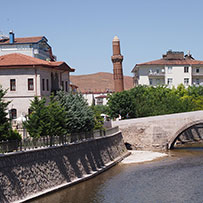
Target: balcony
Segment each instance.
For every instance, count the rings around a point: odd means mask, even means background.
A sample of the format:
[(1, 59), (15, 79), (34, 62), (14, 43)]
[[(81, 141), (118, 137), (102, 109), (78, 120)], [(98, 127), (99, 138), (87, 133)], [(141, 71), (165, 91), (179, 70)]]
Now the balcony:
[(203, 73), (199, 73), (193, 72), (192, 75), (194, 77), (203, 77)]
[(152, 71), (150, 70), (148, 75), (149, 77), (160, 78), (165, 77), (165, 72), (163, 69), (162, 72)]

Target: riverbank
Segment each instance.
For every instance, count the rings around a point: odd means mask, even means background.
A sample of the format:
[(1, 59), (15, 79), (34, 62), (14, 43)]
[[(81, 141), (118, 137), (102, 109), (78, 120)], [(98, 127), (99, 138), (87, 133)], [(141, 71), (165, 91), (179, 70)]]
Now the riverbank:
[(112, 134), (92, 139), (85, 140), (80, 142), (70, 143), (65, 145), (48, 147), (46, 148), (40, 148), (36, 150), (23, 151), (18, 153), (10, 153), (0, 156), (0, 176), (1, 180), (0, 185), (0, 203), (9, 202), (21, 202), (25, 201), (30, 202), (30, 199), (32, 199), (48, 193), (83, 181), (95, 176), (111, 167), (128, 155), (129, 153), (125, 147), (121, 132), (119, 131)]
[(169, 156), (165, 153), (149, 151), (143, 151), (133, 150), (128, 151), (131, 152), (131, 155), (130, 155), (121, 161), (121, 164), (127, 164), (136, 163), (140, 163), (154, 160), (160, 158), (167, 156)]

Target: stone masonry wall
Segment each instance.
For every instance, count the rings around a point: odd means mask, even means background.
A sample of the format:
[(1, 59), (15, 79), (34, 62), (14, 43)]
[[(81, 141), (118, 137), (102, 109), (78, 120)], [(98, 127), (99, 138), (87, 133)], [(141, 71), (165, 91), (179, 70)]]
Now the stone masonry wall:
[(81, 143), (66, 145), (68, 146), (61, 146), (48, 148), (44, 149), (36, 150), (4, 155), (0, 157), (0, 202), (11, 202), (24, 199), (32, 195), (54, 187), (59, 186), (65, 183), (68, 183), (78, 178), (82, 178), (84, 175), (89, 174), (105, 166), (106, 164), (123, 155), (127, 152), (123, 140), (122, 135), (119, 131), (117, 134)]

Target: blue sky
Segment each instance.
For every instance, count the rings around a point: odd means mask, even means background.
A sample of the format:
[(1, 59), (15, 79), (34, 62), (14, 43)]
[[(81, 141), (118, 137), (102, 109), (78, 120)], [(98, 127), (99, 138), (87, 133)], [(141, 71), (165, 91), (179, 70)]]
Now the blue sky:
[(1, 9), (0, 16), (0, 32), (4, 34), (8, 34), (9, 30), (14, 30), (16, 37), (37, 36), (45, 35), (53, 49), (53, 53), (57, 56), (58, 60), (66, 61), (71, 67), (76, 68), (75, 75), (95, 73), (98, 72), (112, 72), (112, 64), (111, 60), (112, 50), (112, 39), (116, 34), (120, 39), (122, 56), (124, 55), (123, 67), (125, 75), (132, 75), (131, 71), (135, 64), (157, 59), (159, 59), (167, 50), (184, 51), (190, 50), (194, 58), (199, 60), (203, 60), (203, 1), (199, 0), (169, 0), (99, 0), (34, 0), (14, 0), (6, 1), (0, 0)]

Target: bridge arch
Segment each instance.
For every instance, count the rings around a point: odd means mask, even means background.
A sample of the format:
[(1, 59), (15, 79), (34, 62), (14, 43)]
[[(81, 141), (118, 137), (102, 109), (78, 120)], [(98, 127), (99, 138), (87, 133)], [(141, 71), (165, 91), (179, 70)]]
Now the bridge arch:
[(181, 134), (182, 133), (187, 130), (198, 124), (203, 124), (203, 120), (202, 119), (200, 120), (193, 121), (187, 124), (182, 127), (177, 131), (176, 132), (169, 141), (168, 144), (168, 149), (172, 149), (176, 141)]

